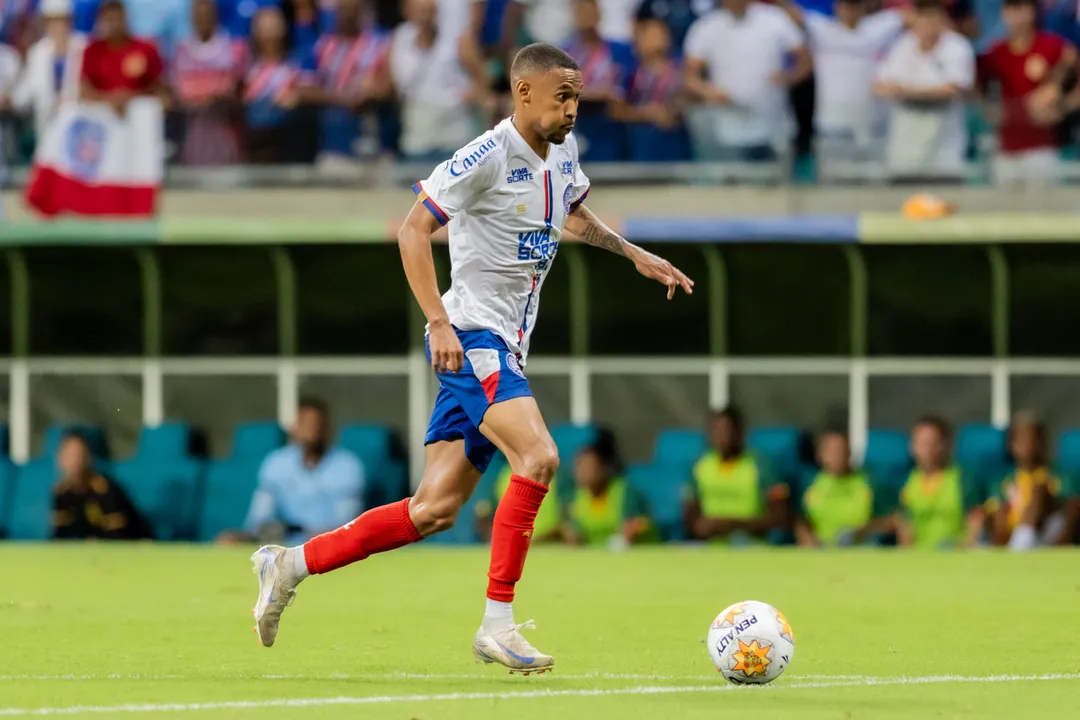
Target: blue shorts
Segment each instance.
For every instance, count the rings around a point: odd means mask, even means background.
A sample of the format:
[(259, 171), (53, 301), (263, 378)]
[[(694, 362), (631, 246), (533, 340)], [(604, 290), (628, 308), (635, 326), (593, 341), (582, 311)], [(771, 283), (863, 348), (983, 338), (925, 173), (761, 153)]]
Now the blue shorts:
[[(464, 349), (464, 366), (458, 373), (436, 373), (440, 386), (425, 438), (425, 445), (441, 441), (464, 439), (466, 457), (481, 472), (486, 471), (497, 449), (479, 430), (485, 414), (493, 404), (520, 397), (531, 397), (532, 393), (515, 354), (500, 337), (487, 330), (462, 331), (454, 328)], [(425, 338), (425, 348), (430, 363), (431, 357), (429, 341)]]

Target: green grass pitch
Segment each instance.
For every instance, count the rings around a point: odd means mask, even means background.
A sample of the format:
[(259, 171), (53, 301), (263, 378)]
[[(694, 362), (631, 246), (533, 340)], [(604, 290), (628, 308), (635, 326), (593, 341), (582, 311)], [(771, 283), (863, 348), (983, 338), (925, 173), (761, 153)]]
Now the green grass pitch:
[[(1072, 717), (1080, 706), (1080, 656), (1076, 635), (1080, 590), (1080, 554), (1070, 550), (1021, 555), (986, 552), (944, 554), (886, 551), (826, 552), (660, 548), (617, 553), (537, 547), (531, 554), (515, 607), (518, 621), (535, 618), (534, 644), (558, 658), (554, 674), (525, 678), (473, 662), (469, 648), (483, 609), (487, 550), (412, 547), (303, 583), (274, 649), (258, 647), (249, 613), (257, 587), (247, 558), (251, 550), (174, 546), (97, 546), (0, 546), (5, 582), (0, 594), (0, 717), (358, 718), (403, 720), (637, 718), (973, 718)], [(784, 611), (795, 629), (796, 654), (785, 676), (765, 689), (727, 685), (712, 668), (703, 641), (712, 620), (722, 607), (747, 598), (768, 601)]]

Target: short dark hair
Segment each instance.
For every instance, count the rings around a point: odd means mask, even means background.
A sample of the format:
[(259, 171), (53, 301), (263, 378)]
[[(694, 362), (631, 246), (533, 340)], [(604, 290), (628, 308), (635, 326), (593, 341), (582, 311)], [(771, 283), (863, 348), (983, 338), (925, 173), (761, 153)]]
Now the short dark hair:
[(913, 7), (915, 11), (920, 12), (930, 11), (943, 12), (945, 11), (945, 6), (942, 0), (914, 0)]
[(64, 431), (61, 437), (61, 444), (74, 440), (80, 442), (88, 451), (90, 448), (89, 441), (84, 432), (77, 429), (69, 429)]
[(953, 436), (951, 424), (941, 416), (932, 414), (923, 416), (916, 422), (915, 427), (924, 426), (928, 426), (934, 428), (942, 437), (946, 441), (951, 441)]
[(325, 418), (329, 416), (329, 408), (327, 403), (323, 399), (312, 396), (305, 396), (300, 399), (298, 406), (298, 410), (311, 410), (317, 412)]
[(825, 438), (831, 436), (836, 436), (841, 438), (846, 442), (850, 442), (849, 434), (846, 428), (836, 425), (831, 425), (825, 427), (819, 434), (817, 439), (819, 442)]
[(709, 417), (710, 421), (717, 421), (723, 419), (729, 420), (736, 429), (741, 432), (744, 428), (744, 417), (741, 409), (734, 405), (728, 405), (722, 408), (711, 410)]
[(545, 43), (534, 43), (524, 47), (516, 54), (511, 67), (511, 78), (518, 78), (530, 75), (543, 74), (557, 69), (580, 70), (578, 63), (566, 52), (556, 46)]

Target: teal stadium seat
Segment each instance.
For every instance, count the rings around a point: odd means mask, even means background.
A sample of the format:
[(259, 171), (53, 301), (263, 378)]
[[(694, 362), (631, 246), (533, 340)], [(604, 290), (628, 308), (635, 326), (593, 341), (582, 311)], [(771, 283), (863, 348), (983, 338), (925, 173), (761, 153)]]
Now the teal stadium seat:
[(10, 524), (10, 513), (12, 505), (12, 495), (14, 491), (14, 484), (15, 466), (4, 456), (0, 461), (0, 538), (7, 537)]
[(781, 475), (789, 484), (798, 483), (802, 469), (801, 451), (805, 440), (805, 434), (797, 428), (791, 427), (776, 427), (752, 429), (748, 437), (748, 445), (751, 450), (763, 455), (766, 461), (772, 464), (773, 470)]
[(900, 431), (872, 429), (868, 433), (866, 448), (863, 461), (863, 469), (869, 476), (874, 489), (875, 505), (881, 508), (895, 508), (899, 500), (899, 494), (909, 475), (913, 466), (909, 450), (909, 437)]
[(991, 425), (969, 424), (961, 427), (956, 438), (955, 458), (957, 463), (971, 482), (976, 483), (982, 491), (1005, 475), (1008, 469), (1007, 443), (1005, 431)]
[(14, 490), (11, 494), (11, 507), (9, 529), (9, 536), (16, 540), (47, 540), (51, 535), (50, 515), (52, 508), (52, 491), (56, 478), (54, 463), (51, 457), (34, 459), (17, 468), (14, 474)]
[(338, 446), (351, 451), (357, 455), (364, 465), (366, 485), (366, 496), (365, 503), (367, 507), (379, 506), (399, 500), (407, 496), (409, 489), (407, 465), (395, 456), (395, 446), (393, 433), (384, 426), (355, 424), (343, 426), (339, 434)]
[(242, 526), (258, 481), (258, 471), (266, 456), (286, 442), (285, 434), (276, 421), (245, 423), (238, 427), (234, 436), (232, 451), (229, 457), (208, 463), (203, 485), (204, 495), (200, 504), (196, 538), (200, 541), (212, 541), (221, 531), (237, 529)]
[(186, 423), (168, 423), (155, 427), (147, 427), (142, 430), (135, 455), (130, 459), (112, 463), (112, 474), (128, 493), (132, 501), (151, 525), (157, 538), (163, 540), (188, 539), (194, 537), (197, 518), (197, 502), (204, 465), (189, 454), (192, 437), (191, 428)]
[(1080, 428), (1073, 428), (1063, 431), (1059, 436), (1057, 452), (1057, 469), (1059, 473), (1074, 481), (1080, 480)]
[(683, 519), (683, 503), (688, 476), (681, 475), (677, 468), (682, 466), (659, 464), (634, 464), (627, 470), (627, 480), (644, 495), (649, 508), (650, 515), (663, 541), (679, 541), (685, 539), (685, 533)]
[(693, 466), (708, 448), (704, 431), (698, 430), (673, 428), (662, 430), (658, 435), (654, 445), (653, 464), (657, 466), (666, 466), (678, 468), (680, 473), (684, 478), (689, 478), (690, 472)]

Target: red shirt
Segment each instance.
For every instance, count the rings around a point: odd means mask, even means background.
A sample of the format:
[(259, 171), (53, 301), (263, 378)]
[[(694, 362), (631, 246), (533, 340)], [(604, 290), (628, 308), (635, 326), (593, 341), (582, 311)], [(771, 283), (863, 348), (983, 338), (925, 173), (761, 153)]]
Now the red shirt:
[(1026, 52), (1016, 53), (1009, 46), (1007, 41), (1000, 41), (979, 59), (979, 84), (997, 82), (1001, 87), (1002, 116), (999, 128), (999, 147), (1005, 153), (1055, 147), (1053, 127), (1034, 124), (1028, 109), (1027, 96), (1045, 82), (1054, 67), (1060, 62), (1066, 46), (1065, 39), (1052, 33), (1037, 31), (1030, 47)]
[(96, 40), (90, 43), (85, 50), (81, 77), (100, 91), (128, 90), (136, 93), (147, 90), (156, 83), (163, 73), (163, 62), (155, 46), (145, 41), (132, 38), (119, 47), (113, 47), (103, 40)]

